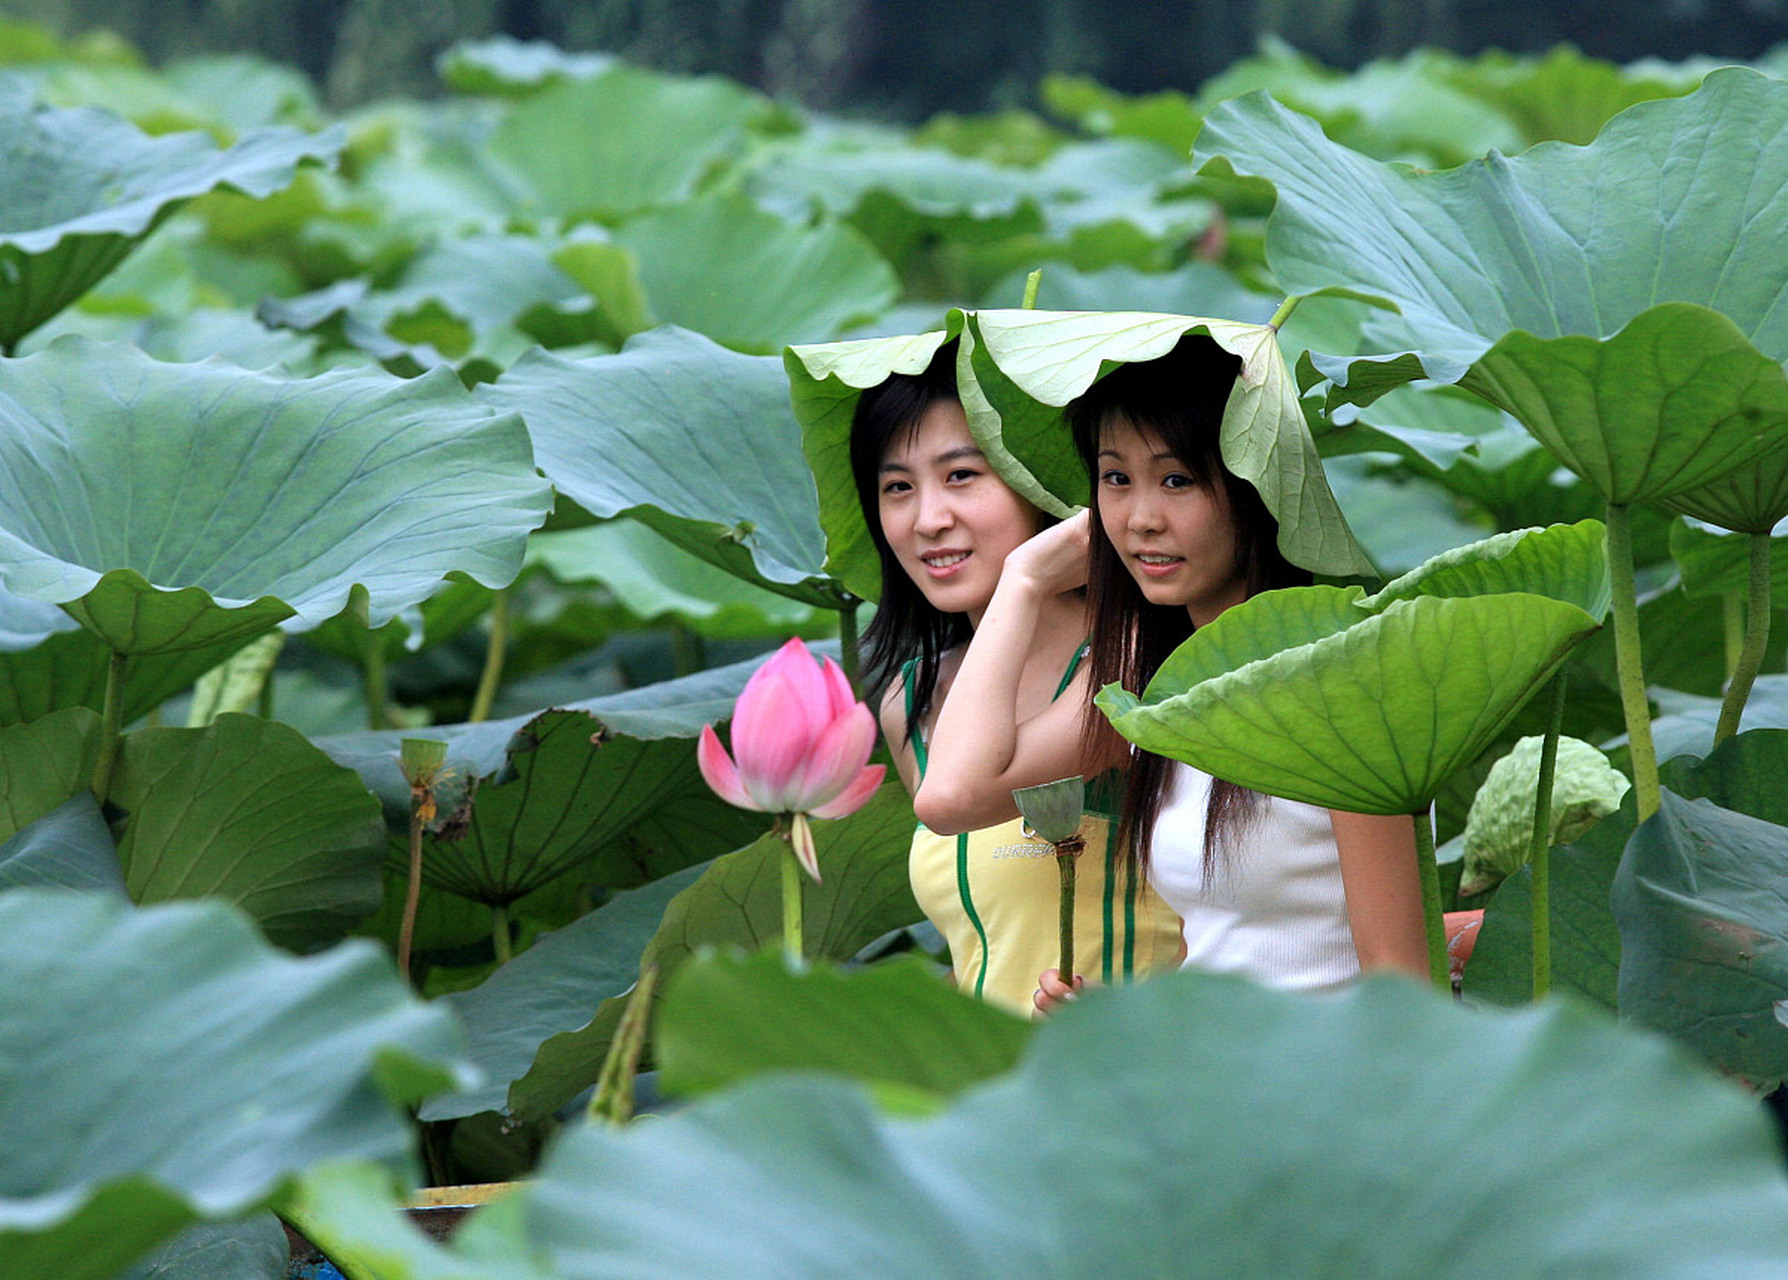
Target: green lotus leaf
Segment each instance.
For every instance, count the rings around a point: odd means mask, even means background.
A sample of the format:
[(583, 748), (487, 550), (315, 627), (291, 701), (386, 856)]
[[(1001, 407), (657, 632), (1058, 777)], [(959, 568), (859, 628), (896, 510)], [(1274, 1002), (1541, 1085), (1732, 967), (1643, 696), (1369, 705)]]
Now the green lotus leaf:
[(92, 792), (85, 790), (0, 842), (0, 890), (28, 886), (111, 892), (125, 897), (125, 886), (114, 841)]
[(627, 995), (638, 976), (640, 957), (657, 928), (669, 901), (695, 880), (706, 867), (692, 866), (663, 877), (641, 888), (617, 894), (594, 911), (553, 932), (498, 968), (476, 988), (443, 997), (466, 1027), (470, 1059), (481, 1073), (478, 1086), (427, 1100), (418, 1114), (426, 1122), (504, 1110), (510, 1084), (527, 1073), (541, 1044), (550, 1037), (586, 1026), (602, 1001)]
[(458, 93), (519, 97), (528, 95), (540, 87), (567, 79), (588, 79), (615, 66), (615, 58), (609, 54), (568, 52), (542, 40), (520, 41), (504, 34), (478, 40), (463, 40), (446, 49), (437, 60), (437, 71), (446, 85)]
[[(854, 217), (884, 249), (902, 249), (925, 228), (948, 235), (952, 241), (1039, 230), (1041, 223), (1030, 200), (1034, 187), (1023, 170), (934, 148), (908, 145), (902, 137), (862, 130), (853, 133), (787, 140), (768, 159), (753, 168), (746, 187), (760, 204), (787, 217), (808, 216), (815, 205), (838, 217)], [(865, 207), (878, 199), (896, 207), (901, 217), (893, 210)]]
[(1788, 518), (1788, 451), (1781, 451), (1735, 469), (1710, 484), (1672, 496), (1664, 504), (1673, 510), (1737, 532), (1761, 534), (1770, 532), (1777, 524)]
[(1325, 462), (1326, 477), (1350, 524), (1382, 576), (1409, 572), (1437, 555), (1480, 539), (1485, 531), (1481, 519), (1467, 519), (1455, 499), (1440, 486), (1402, 468), (1387, 465), (1383, 456), (1366, 453), (1328, 457)]
[(59, 110), (33, 105), (30, 87), (16, 78), (0, 79), (0, 114), (10, 139), (0, 165), (0, 273), (11, 283), (0, 305), (0, 352), (11, 352), (19, 339), (75, 300), (114, 267), (169, 214), (187, 200), (222, 186), (261, 197), (290, 184), (300, 163), (332, 163), (346, 139), (339, 128), (314, 136), (289, 128), (252, 130), (228, 150), (220, 150), (205, 134), (187, 133), (153, 138), (118, 118), (94, 109)]
[[(1280, 299), (1253, 290), (1225, 269), (1211, 262), (1191, 261), (1171, 271), (1145, 272), (1121, 265), (1083, 271), (1067, 264), (1052, 263), (1044, 267), (1036, 305), (1056, 311), (1111, 311), (1132, 309), (1193, 315), (1224, 315), (1265, 324)], [(1021, 298), (1028, 271), (1018, 271), (1008, 276), (988, 292), (985, 304)]]
[(108, 798), (128, 814), (119, 848), (131, 897), (140, 904), (203, 896), (233, 902), (258, 921), (272, 940), (298, 949), (337, 938), (379, 907), (383, 884), (381, 869), (384, 840), (378, 805), (351, 771), (336, 764), (290, 726), (245, 715), (225, 714), (203, 729), (143, 729), (125, 737)]
[[(1689, 694), (1654, 687), (1649, 692), (1661, 712), (1652, 723), (1659, 759), (1667, 761), (1676, 756), (1704, 757), (1713, 751), (1715, 731), (1721, 707), (1721, 697)], [(1788, 728), (1788, 675), (1776, 674), (1759, 676), (1746, 703), (1740, 726), (1741, 731)]]
[[(1635, 831), (1614, 881), (1612, 900), (1622, 939), (1619, 1003), (1622, 1016), (1672, 1034), (1695, 1046), (1723, 1069), (1746, 1077), (1766, 1091), (1788, 1079), (1788, 1026), (1776, 1020), (1775, 1005), (1788, 985), (1788, 827), (1721, 807), (1708, 799), (1684, 799), (1666, 788), (1658, 812)], [(1773, 756), (1778, 768), (1784, 755), (1778, 733)]]
[(572, 359), (534, 351), (475, 394), (483, 405), (525, 416), (538, 466), (559, 491), (597, 518), (631, 514), (702, 559), (794, 599), (837, 608), (838, 594), (821, 569), (825, 556), (812, 475), (806, 468), (779, 361), (732, 352), (695, 333), (665, 328), (636, 336), (619, 355)]
[(1679, 95), (1693, 88), (1693, 78), (1640, 72), (1636, 67), (1622, 68), (1601, 60), (1585, 57), (1569, 45), (1560, 45), (1538, 58), (1488, 51), (1443, 73), (1444, 80), (1474, 97), (1485, 100), (1514, 122), (1527, 143), (1554, 140), (1587, 145), (1607, 120), (1637, 102)]
[(1772, 131), (1771, 121), (1788, 121), (1788, 95), (1777, 82), (1738, 68), (1716, 72), (1690, 97), (1639, 104), (1614, 119), (1588, 148), (1547, 142), (1512, 160), (1495, 153), (1452, 172), (1428, 173), (1379, 164), (1327, 141), (1315, 123), (1255, 94), (1212, 111), (1195, 156), (1212, 173), (1235, 172), (1272, 181), (1279, 199), (1268, 229), (1267, 256), (1282, 286), (1298, 294), (1338, 288), (1383, 299), (1402, 313), (1366, 331), (1383, 355), (1315, 361), (1339, 385), (1334, 397), (1365, 402), (1410, 377), (1462, 383), (1513, 414), (1613, 503), (1665, 497), (1713, 482), (1723, 473), (1784, 447), (1788, 423), (1788, 314), (1775, 304), (1788, 278), (1768, 230), (1788, 196), (1765, 176), (1788, 162), (1788, 136)]
[(32, 722), (0, 728), (0, 840), (7, 840), (89, 788), (100, 749), (100, 722), (97, 713), (82, 706), (54, 712)]
[(971, 428), (995, 437), (1056, 496), (1067, 502), (1084, 503), (1089, 495), (1086, 477), (1058, 415), (1039, 408), (1061, 409), (1115, 364), (1148, 360), (1168, 353), (1186, 333), (1203, 333), (1243, 361), (1243, 370), (1225, 408), (1221, 445), (1226, 466), (1255, 487), (1280, 524), (1279, 546), (1290, 561), (1328, 576), (1373, 575), (1375, 568), (1353, 537), (1328, 485), (1272, 327), (1235, 321), (1143, 313), (1088, 313), (1005, 310), (978, 312), (972, 320), (974, 373), (999, 421), (971, 413)]
[(1611, 587), (1604, 549), (1604, 528), (1598, 520), (1584, 520), (1577, 524), (1507, 532), (1439, 555), (1398, 578), (1361, 603), (1361, 607), (1380, 612), (1394, 601), (1422, 596), (1453, 597), (1528, 592), (1575, 605), (1595, 620), (1605, 619), (1610, 607)]
[(485, 616), (491, 608), (493, 592), (487, 587), (453, 574), (436, 595), (407, 610), (375, 630), (359, 619), (353, 600), (345, 611), (303, 634), (305, 643), (353, 662), (363, 663), (379, 652), (390, 662), (429, 649), (454, 638)]
[[(423, 874), (430, 884), (488, 904), (503, 906), (529, 894), (574, 867), (582, 868), (593, 883), (625, 888), (651, 877), (634, 862), (635, 851), (621, 839), (633, 826), (670, 801), (688, 793), (696, 776), (694, 743), (677, 737), (650, 741), (623, 736), (607, 738), (598, 721), (581, 711), (548, 711), (517, 730), (500, 771), (479, 777), (459, 807), (443, 814), (423, 841)], [(656, 867), (659, 875), (676, 867)], [(394, 838), (399, 850), (406, 841)]]
[[(961, 1095), (941, 1113), (919, 1120), (882, 1114), (862, 1086), (790, 1075), (749, 1082), (647, 1125), (581, 1128), (565, 1135), (521, 1196), (533, 1243), (556, 1275), (880, 1275), (1377, 1275), (1457, 1277), (1485, 1274), (1765, 1274), (1788, 1261), (1788, 1198), (1775, 1137), (1754, 1103), (1667, 1044), (1567, 1002), (1516, 1012), (1464, 1012), (1401, 979), (1381, 978), (1317, 1003), (1229, 977), (1185, 972), (1089, 1000), (1040, 1026), (1018, 1070)], [(689, 1194), (719, 1171), (728, 1170), (725, 1196)], [(1136, 1216), (1138, 1192), (1173, 1211)], [(1187, 1105), (1186, 1081), (1198, 1080), (1201, 1105)]]
[(513, 107), (498, 125), (489, 143), (493, 155), (523, 178), (534, 212), (572, 218), (620, 219), (654, 207), (687, 202), (709, 170), (739, 153), (751, 124), (766, 111), (761, 99), (734, 83), (714, 77), (680, 79), (618, 64), (594, 76), (552, 83)]
[[(55, 605), (13, 596), (0, 586), (0, 611), (7, 619), (0, 626), (0, 725), (28, 723), (54, 711), (79, 706), (102, 710), (109, 651), (105, 643)], [(238, 640), (201, 648), (133, 658), (125, 691), (124, 722), (129, 723), (146, 714), (231, 656), (241, 644)]]
[[(654, 1049), (663, 1088), (681, 1094), (708, 1092), (752, 1077), (779, 1071), (824, 1071), (942, 1099), (1011, 1070), (1030, 1036), (1031, 1023), (956, 991), (927, 960), (906, 955), (853, 972), (822, 964), (794, 973), (779, 954), (769, 952), (748, 956), (698, 956), (679, 968), (657, 1014)], [(776, 1027), (775, 1036), (764, 1036), (764, 1027)]]
[(118, 1280), (284, 1280), (288, 1276), (289, 1244), (282, 1222), (268, 1211), (238, 1221), (218, 1224), (205, 1223), (188, 1229), (119, 1275)]
[[(820, 624), (821, 613), (813, 606), (782, 596), (726, 573), (687, 552), (646, 527), (631, 520), (618, 520), (585, 528), (537, 534), (530, 541), (528, 558), (562, 583), (600, 582), (620, 605), (645, 623), (673, 619), (706, 637), (784, 638), (793, 632), (809, 632)], [(825, 611), (825, 626), (835, 622), (837, 615)]]
[(413, 1141), (403, 1106), (468, 1079), (450, 1015), (410, 997), (385, 955), (369, 943), (352, 943), (304, 960), (282, 955), (266, 944), (246, 919), (221, 902), (137, 908), (109, 896), (22, 889), (0, 895), (0, 948), (8, 976), (0, 1046), (10, 1077), (0, 1108), (0, 1143), (9, 1154), (0, 1181), (0, 1270), (9, 1275), (104, 1280), (195, 1221), (231, 1219), (278, 1200), (292, 1175), (324, 1160), (372, 1160), (407, 1168)]
[[(1731, 593), (1743, 595), (1748, 589), (1749, 536), (1722, 532), (1677, 520), (1670, 528), (1670, 552), (1681, 573), (1685, 592), (1694, 597), (1716, 596)], [(1777, 554), (1774, 549), (1779, 539), (1788, 537), (1788, 528), (1783, 528), (1771, 541), (1771, 599), (1777, 601), (1788, 600), (1788, 554)]]
[(637, 257), (639, 277), (652, 311), (666, 322), (700, 332), (730, 347), (761, 352), (773, 351), (790, 342), (814, 341), (874, 317), (895, 301), (900, 285), (892, 270), (857, 231), (840, 222), (824, 221), (812, 226), (763, 211), (741, 194), (712, 196), (634, 218), (614, 234), (616, 242)]
[[(1571, 992), (1613, 1014), (1618, 1010), (1618, 978), (1621, 961), (1621, 933), (1609, 903), (1610, 890), (1628, 838), (1636, 826), (1636, 797), (1629, 791), (1620, 810), (1598, 823), (1573, 844), (1552, 848), (1549, 863), (1549, 899), (1553, 992)], [(1532, 926), (1532, 868), (1525, 867), (1499, 885), (1486, 906), (1484, 920), (1463, 978), (1463, 995), (1468, 1002), (1510, 1006), (1528, 1005), (1533, 997)]]
[[(813, 824), (823, 880), (803, 886), (805, 951), (808, 956), (847, 961), (876, 938), (921, 919), (905, 869), (914, 825), (910, 799), (899, 782), (889, 782), (863, 808), (845, 818)], [(659, 1000), (672, 974), (692, 955), (705, 948), (758, 950), (773, 944), (781, 935), (781, 870), (788, 846), (772, 833), (718, 859), (672, 900), (639, 962), (659, 969)], [(510, 1086), (509, 1110), (520, 1121), (544, 1118), (595, 1082), (618, 1024), (625, 999), (606, 999), (588, 1024), (544, 1041), (527, 1074)]]
[(866, 600), (878, 600), (881, 592), (881, 568), (857, 494), (848, 451), (852, 422), (862, 392), (879, 385), (894, 374), (922, 374), (945, 342), (961, 334), (961, 313), (951, 312), (944, 329), (915, 334), (791, 347), (783, 354), (795, 415), (801, 426), (803, 450), (820, 495), (820, 521), (826, 541), (826, 571), (852, 593)]
[(1140, 700), (1113, 684), (1095, 699), (1121, 734), (1140, 746), (1258, 791), (1335, 809), (1384, 814), (1421, 812), (1450, 775), (1475, 758), (1597, 623), (1576, 606), (1530, 594), (1400, 600), (1343, 628), (1272, 653), (1271, 636), (1313, 636), (1353, 596), (1333, 588), (1312, 587), (1265, 593), (1235, 606), (1198, 631), (1167, 660)]
[(1071, 121), (1092, 134), (1134, 137), (1154, 142), (1177, 154), (1187, 154), (1198, 131), (1201, 119), (1197, 106), (1186, 94), (1172, 91), (1136, 96), (1119, 93), (1088, 77), (1056, 74), (1045, 78), (1040, 89), (1043, 102), (1053, 114)]
[[(534, 473), (526, 432), (518, 421), (475, 404), (447, 371), (409, 382), (353, 370), (301, 380), (222, 364), (162, 365), (133, 350), (69, 339), (32, 358), (0, 362), (0, 396), (12, 425), (0, 443), (0, 471), (31, 481), (0, 497), (0, 579), (16, 595), (63, 605), (118, 653), (151, 653), (247, 639), (286, 618), (310, 627), (341, 611), (355, 587), (365, 587), (369, 624), (377, 626), (438, 590), (444, 574), (455, 569), (489, 586), (505, 585), (519, 569), (526, 532), (543, 520), (550, 495)], [(91, 513), (89, 520), (69, 521), (70, 509)]]

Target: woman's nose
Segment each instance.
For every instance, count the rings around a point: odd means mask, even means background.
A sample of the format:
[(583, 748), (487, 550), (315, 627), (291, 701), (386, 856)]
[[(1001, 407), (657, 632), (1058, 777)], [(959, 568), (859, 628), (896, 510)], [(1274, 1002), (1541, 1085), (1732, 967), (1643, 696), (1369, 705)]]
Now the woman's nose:
[(953, 506), (947, 493), (934, 490), (921, 490), (918, 510), (917, 527), (921, 532), (933, 533), (949, 527), (953, 520)]

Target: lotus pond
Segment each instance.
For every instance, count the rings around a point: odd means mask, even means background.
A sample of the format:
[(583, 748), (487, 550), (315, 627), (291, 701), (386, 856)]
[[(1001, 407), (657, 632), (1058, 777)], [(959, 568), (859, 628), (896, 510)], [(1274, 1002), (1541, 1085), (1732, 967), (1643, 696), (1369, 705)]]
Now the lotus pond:
[[(144, 67), (127, 50), (0, 26), (0, 957), (0, 1275), (283, 1277), (290, 1222), (356, 1280), (733, 1275), (1780, 1275), (1788, 1265), (1788, 1174), (1762, 1098), (1788, 1079), (1788, 709), (1778, 525), (1788, 534), (1788, 84), (1761, 68), (1417, 54), (1343, 75), (1275, 46), (1193, 92), (1129, 98), (1069, 77), (1040, 85), (1041, 112), (939, 118), (912, 129), (818, 116), (733, 85), (501, 41), (457, 46), (441, 59), (442, 96), (331, 115), (293, 72), (239, 57)], [(1336, 582), (1248, 602), (1195, 636), (1148, 687), (1100, 699), (1131, 738), (1276, 794), (1367, 812), (1433, 815), (1432, 907), (1486, 912), (1459, 999), (1386, 977), (1317, 1002), (1190, 971), (1088, 998), (1039, 1026), (955, 994), (906, 882), (912, 807), (898, 783), (812, 832), (823, 880), (804, 889), (804, 965), (783, 960), (779, 836), (703, 785), (696, 750), (767, 653), (798, 635), (851, 670), (876, 583), (840, 450), (855, 393), (958, 338), (976, 431), (1015, 487), (1064, 512), (1087, 497), (1057, 415), (1106, 368), (1156, 355), (1196, 331), (1244, 356), (1224, 454), (1332, 567)], [(441, 1244), (402, 1216), (416, 1187), (516, 1182)]]

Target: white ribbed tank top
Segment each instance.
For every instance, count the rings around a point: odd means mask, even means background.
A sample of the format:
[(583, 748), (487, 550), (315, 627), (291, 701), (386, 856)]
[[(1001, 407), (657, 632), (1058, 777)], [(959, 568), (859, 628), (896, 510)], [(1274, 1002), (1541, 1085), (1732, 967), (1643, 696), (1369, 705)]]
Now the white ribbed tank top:
[(1183, 764), (1175, 764), (1154, 830), (1149, 877), (1161, 898), (1182, 917), (1187, 953), (1184, 964), (1208, 970), (1244, 973), (1269, 986), (1291, 989), (1320, 989), (1337, 985), (1359, 974), (1330, 816), (1325, 808), (1274, 797), (1262, 797), (1253, 822), (1238, 830), (1225, 861), (1220, 862), (1208, 886), (1203, 875), (1204, 834), (1211, 775)]

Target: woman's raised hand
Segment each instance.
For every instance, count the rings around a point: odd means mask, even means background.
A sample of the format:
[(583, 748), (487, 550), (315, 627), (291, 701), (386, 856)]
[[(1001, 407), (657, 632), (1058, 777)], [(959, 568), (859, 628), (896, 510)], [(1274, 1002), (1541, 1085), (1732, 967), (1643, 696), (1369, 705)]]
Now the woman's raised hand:
[(1089, 548), (1090, 513), (1085, 509), (1036, 534), (1009, 553), (1002, 575), (1019, 575), (1050, 595), (1058, 594), (1086, 585)]
[(1046, 1016), (1068, 1001), (1073, 1001), (1085, 985), (1085, 978), (1075, 974), (1072, 985), (1064, 981), (1059, 969), (1045, 969), (1039, 977), (1039, 986), (1033, 994), (1034, 1017)]

